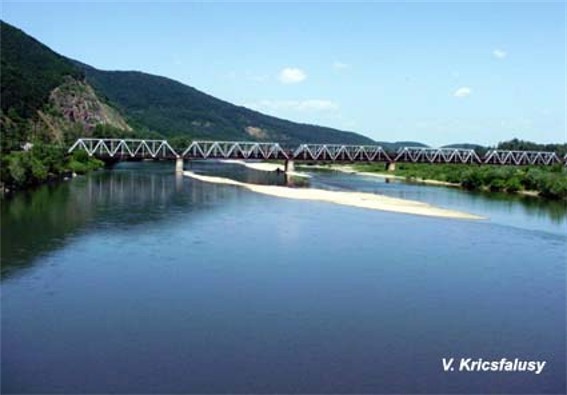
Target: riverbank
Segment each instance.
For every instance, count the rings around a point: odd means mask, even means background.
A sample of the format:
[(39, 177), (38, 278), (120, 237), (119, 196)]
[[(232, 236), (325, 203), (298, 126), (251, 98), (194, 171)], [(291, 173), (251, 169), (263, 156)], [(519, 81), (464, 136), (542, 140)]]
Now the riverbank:
[[(373, 172), (360, 171), (349, 165), (332, 165), (328, 166), (314, 165), (301, 166), (300, 164), (299, 168), (309, 169), (328, 170), (336, 171), (349, 174), (354, 174), (392, 180), (408, 181), (407, 177), (397, 175), (389, 173)], [(461, 187), (461, 184), (431, 179), (416, 178), (411, 180), (413, 182), (431, 185), (454, 187)]]
[(458, 219), (475, 220), (485, 219), (485, 218), (472, 214), (436, 207), (423, 202), (394, 198), (370, 193), (356, 192), (331, 191), (325, 190), (308, 188), (302, 189), (252, 184), (241, 182), (226, 178), (202, 175), (189, 171), (185, 171), (183, 175), (204, 182), (236, 186), (244, 188), (254, 192), (289, 199), (312, 200), (368, 209), (434, 217)]
[(104, 162), (91, 157), (84, 151), (79, 151), (69, 154), (64, 147), (50, 144), (35, 143), (31, 149), (18, 151), (3, 152), (1, 160), (0, 185), (1, 196), (8, 195), (14, 192), (29, 189), (44, 184), (66, 180), (74, 176), (87, 173), (104, 167)]
[(324, 166), (308, 166), (316, 169), (329, 170), (403, 181), (430, 185), (461, 188), (467, 190), (471, 190), (491, 192), (499, 192), (557, 200), (567, 200), (567, 174), (562, 165), (546, 166), (517, 166), (444, 164), (430, 164), (422, 163), (418, 164), (398, 163), (395, 172), (385, 172), (381, 164), (336, 165)]

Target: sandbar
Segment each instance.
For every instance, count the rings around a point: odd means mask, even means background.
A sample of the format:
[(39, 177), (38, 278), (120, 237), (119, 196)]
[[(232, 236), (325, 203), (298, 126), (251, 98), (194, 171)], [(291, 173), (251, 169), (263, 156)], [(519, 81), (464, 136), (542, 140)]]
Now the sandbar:
[(463, 212), (436, 207), (426, 203), (410, 200), (395, 198), (371, 193), (344, 191), (333, 191), (311, 188), (292, 188), (280, 186), (262, 185), (245, 183), (226, 178), (220, 177), (200, 175), (190, 171), (184, 171), (184, 175), (203, 182), (236, 186), (244, 188), (254, 192), (283, 198), (294, 199), (319, 201), (355, 207), (367, 209), (386, 211), (424, 216), (458, 219), (477, 220), (485, 219), (483, 217)]
[[(223, 159), (219, 161), (222, 163), (235, 164), (244, 166), (248, 168), (260, 171), (271, 172), (278, 171), (284, 172), (285, 169), (283, 164), (262, 162), (251, 162), (242, 160), (228, 159)], [(310, 178), (310, 176), (306, 174), (298, 172), (293, 171), (286, 174), (299, 177)]]

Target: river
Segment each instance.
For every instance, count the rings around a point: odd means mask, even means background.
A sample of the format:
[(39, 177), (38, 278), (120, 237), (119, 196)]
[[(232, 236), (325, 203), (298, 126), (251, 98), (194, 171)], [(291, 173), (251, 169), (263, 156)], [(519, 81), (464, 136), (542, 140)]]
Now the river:
[[(2, 202), (2, 393), (565, 393), (567, 218), (565, 203), (499, 195), (476, 194), (455, 189), (384, 181), (380, 178), (329, 172), (311, 172), (310, 184), (317, 188), (374, 192), (477, 214), (489, 219), (479, 221), (433, 218), (261, 195), (235, 186), (211, 184), (174, 175), (172, 163), (123, 163), (112, 169), (23, 193)], [(543, 372), (444, 372), (442, 358), (516, 359), (546, 361)], [(283, 176), (226, 164), (194, 163), (193, 171), (256, 183), (283, 184)]]

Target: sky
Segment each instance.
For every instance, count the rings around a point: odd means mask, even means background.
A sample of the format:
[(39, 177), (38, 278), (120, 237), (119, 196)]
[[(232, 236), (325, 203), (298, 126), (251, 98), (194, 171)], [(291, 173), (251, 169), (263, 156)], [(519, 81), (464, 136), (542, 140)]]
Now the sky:
[(466, 142), (488, 145), (515, 138), (545, 143), (566, 141), (566, 1), (510, 2), (479, 1), (473, 2), (295, 2), (279, 3), (126, 1), (60, 2), (4, 1), (1, 10), (1, 18), (26, 32), (59, 53), (104, 70), (137, 70), (169, 77), (224, 100), (282, 118), (358, 132), (380, 141), (420, 141), (433, 146)]

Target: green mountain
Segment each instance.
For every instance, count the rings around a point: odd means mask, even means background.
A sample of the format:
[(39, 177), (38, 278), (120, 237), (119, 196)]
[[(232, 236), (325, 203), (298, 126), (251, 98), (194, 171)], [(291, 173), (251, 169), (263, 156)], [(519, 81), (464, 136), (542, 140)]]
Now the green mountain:
[(275, 141), (293, 144), (303, 142), (322, 143), (371, 144), (373, 140), (358, 134), (319, 126), (296, 123), (269, 116), (223, 101), (170, 79), (140, 72), (102, 71), (61, 56), (20, 30), (1, 21), (1, 82), (2, 90), (1, 105), (2, 135), (9, 141), (18, 141), (10, 149), (40, 136), (45, 141), (67, 141), (80, 135), (110, 135), (115, 136), (132, 134), (132, 127), (138, 136), (147, 136), (149, 131), (166, 137), (181, 136), (186, 138)]
[(85, 80), (84, 72), (71, 61), (55, 52), (18, 29), (4, 22), (0, 22), (0, 54), (1, 72), (0, 76), (1, 94), (0, 123), (2, 134), (2, 153), (20, 150), (22, 145), (29, 142), (66, 143), (80, 136), (89, 136), (102, 128), (109, 128), (124, 135), (131, 135), (133, 131), (116, 109), (99, 98), (94, 90)]
[(319, 126), (296, 123), (270, 116), (220, 100), (191, 87), (170, 79), (140, 72), (124, 71), (102, 71), (79, 63), (86, 76), (87, 81), (119, 108), (127, 117), (131, 124), (139, 128), (147, 128), (166, 136), (185, 135), (202, 139), (275, 141), (283, 143), (325, 143), (370, 144), (374, 141), (359, 134)]
[(1, 94), (1, 107), (3, 111), (11, 109), (26, 118), (31, 116), (47, 102), (50, 92), (62, 83), (65, 75), (80, 80), (84, 77), (82, 71), (65, 58), (52, 51), (36, 40), (8, 24), (1, 22), (0, 27), (1, 38), (0, 42), (1, 68), (0, 82), (2, 87)]

